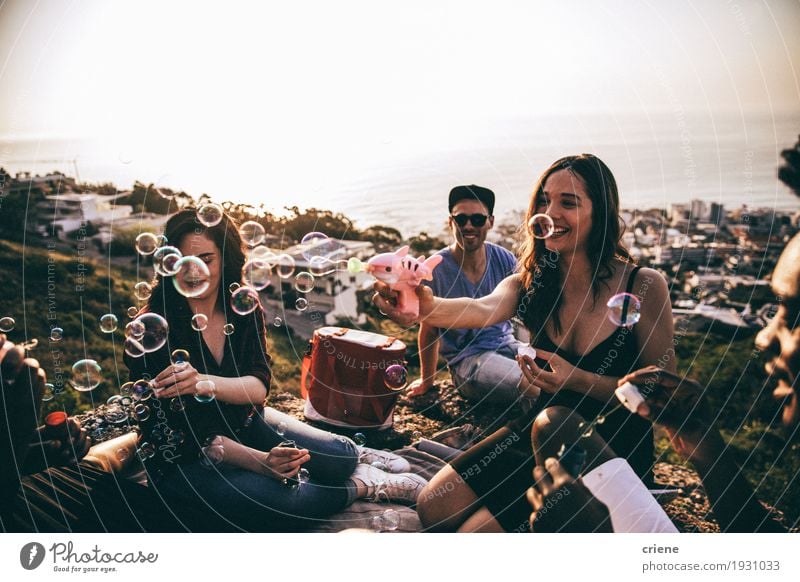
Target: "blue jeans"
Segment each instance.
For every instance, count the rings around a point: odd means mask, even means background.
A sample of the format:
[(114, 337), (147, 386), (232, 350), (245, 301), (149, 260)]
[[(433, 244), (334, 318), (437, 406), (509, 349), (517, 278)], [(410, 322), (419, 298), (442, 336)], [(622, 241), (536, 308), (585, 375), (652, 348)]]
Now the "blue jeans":
[(518, 347), (523, 344), (519, 341), (495, 351), (487, 351), (465, 358), (449, 369), (456, 388), (466, 398), (473, 401), (508, 404), (519, 401), (521, 397), (519, 386), (522, 377), (522, 373), (515, 359)]
[[(242, 431), (241, 438), (242, 443), (255, 449), (267, 452), (284, 440), (294, 440), (298, 447), (309, 450), (310, 460), (302, 466), (309, 471), (309, 481), (294, 487), (290, 487), (275, 479), (223, 463), (209, 469), (202, 466), (199, 460), (181, 465), (154, 486), (162, 496), (191, 503), (206, 510), (217, 520), (221, 519), (235, 529), (250, 531), (292, 531), (311, 528), (316, 520), (322, 520), (349, 505), (355, 499), (355, 485), (349, 480), (358, 462), (359, 453), (352, 440), (310, 426), (276, 410), (267, 407), (263, 417), (255, 416), (251, 425)], [(278, 435), (276, 430), (280, 422), (286, 425), (284, 436)]]

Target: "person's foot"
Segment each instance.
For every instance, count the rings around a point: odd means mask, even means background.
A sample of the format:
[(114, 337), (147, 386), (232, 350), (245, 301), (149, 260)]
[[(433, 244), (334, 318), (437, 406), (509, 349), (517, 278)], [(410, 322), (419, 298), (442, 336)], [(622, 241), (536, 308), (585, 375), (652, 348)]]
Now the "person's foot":
[(366, 464), (371, 465), (390, 473), (406, 473), (411, 470), (411, 466), (407, 460), (389, 451), (379, 450), (366, 447), (359, 447), (359, 462)]
[(412, 473), (405, 473), (395, 474), (386, 472), (367, 464), (359, 463), (356, 468), (351, 478), (361, 482), (366, 488), (366, 494), (362, 497), (372, 501), (393, 501), (410, 505), (415, 505), (419, 494), (427, 483), (427, 480), (420, 476)]

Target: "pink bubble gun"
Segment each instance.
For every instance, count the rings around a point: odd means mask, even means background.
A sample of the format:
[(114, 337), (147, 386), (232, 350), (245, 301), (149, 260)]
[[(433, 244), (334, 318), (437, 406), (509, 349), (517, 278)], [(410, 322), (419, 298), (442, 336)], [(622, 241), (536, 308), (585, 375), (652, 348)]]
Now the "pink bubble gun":
[(404, 246), (393, 253), (381, 253), (368, 260), (366, 267), (366, 271), (398, 293), (397, 306), (400, 313), (416, 318), (419, 314), (419, 302), (415, 289), (424, 280), (431, 281), (433, 269), (442, 261), (442, 256), (437, 254), (425, 259), (423, 255), (416, 259), (407, 255), (410, 247)]

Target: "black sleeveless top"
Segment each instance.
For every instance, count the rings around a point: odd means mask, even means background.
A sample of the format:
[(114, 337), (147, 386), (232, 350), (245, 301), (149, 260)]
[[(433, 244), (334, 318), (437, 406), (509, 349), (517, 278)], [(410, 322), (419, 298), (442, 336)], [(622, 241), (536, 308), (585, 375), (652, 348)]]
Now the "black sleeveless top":
[[(539, 411), (548, 406), (563, 406), (573, 409), (589, 421), (601, 414), (606, 414), (605, 423), (596, 426), (597, 433), (604, 438), (617, 455), (626, 459), (640, 478), (647, 484), (652, 483), (652, 469), (654, 458), (653, 427), (650, 422), (624, 408), (608, 413), (620, 402), (615, 398), (607, 403), (571, 390), (561, 390), (553, 395), (542, 393), (534, 410)], [(535, 347), (557, 354), (574, 366), (586, 371), (604, 376), (621, 377), (639, 368), (639, 354), (632, 328), (620, 326), (607, 338), (585, 355), (577, 354), (558, 348), (543, 329), (534, 340)], [(629, 276), (626, 292), (631, 294), (636, 274), (641, 267), (636, 266)]]

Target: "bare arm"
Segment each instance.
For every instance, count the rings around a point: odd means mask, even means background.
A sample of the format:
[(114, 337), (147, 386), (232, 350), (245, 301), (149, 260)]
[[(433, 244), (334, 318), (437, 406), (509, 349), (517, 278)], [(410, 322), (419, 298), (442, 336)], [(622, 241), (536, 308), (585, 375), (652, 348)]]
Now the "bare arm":
[(226, 377), (200, 374), (191, 364), (169, 365), (154, 379), (157, 398), (169, 398), (181, 395), (192, 395), (200, 393), (207, 396), (212, 394), (212, 385), (205, 381), (213, 382), (213, 393), (218, 400), (231, 404), (245, 405), (262, 403), (266, 397), (267, 391), (262, 381), (254, 376)]

